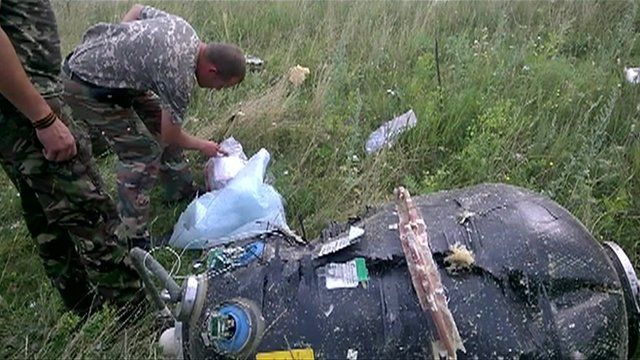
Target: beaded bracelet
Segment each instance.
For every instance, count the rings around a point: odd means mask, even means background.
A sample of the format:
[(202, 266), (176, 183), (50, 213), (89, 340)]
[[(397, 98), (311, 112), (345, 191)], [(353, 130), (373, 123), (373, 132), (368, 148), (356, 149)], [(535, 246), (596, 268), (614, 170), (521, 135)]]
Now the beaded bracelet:
[(33, 125), (37, 130), (45, 129), (52, 125), (57, 119), (57, 117), (53, 111), (48, 114), (48, 115), (41, 119), (33, 123)]

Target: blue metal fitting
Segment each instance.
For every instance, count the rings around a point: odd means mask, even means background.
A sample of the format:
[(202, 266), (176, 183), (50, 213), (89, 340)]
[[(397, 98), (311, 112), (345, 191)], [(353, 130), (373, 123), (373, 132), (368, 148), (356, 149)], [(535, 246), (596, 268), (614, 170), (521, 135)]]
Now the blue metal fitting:
[(222, 307), (214, 314), (211, 315), (210, 322), (212, 318), (223, 319), (232, 319), (234, 328), (230, 338), (222, 337), (211, 338), (213, 343), (220, 352), (228, 354), (240, 353), (246, 346), (251, 334), (251, 321), (248, 314), (246, 312), (241, 306), (232, 303), (230, 304), (226, 304)]

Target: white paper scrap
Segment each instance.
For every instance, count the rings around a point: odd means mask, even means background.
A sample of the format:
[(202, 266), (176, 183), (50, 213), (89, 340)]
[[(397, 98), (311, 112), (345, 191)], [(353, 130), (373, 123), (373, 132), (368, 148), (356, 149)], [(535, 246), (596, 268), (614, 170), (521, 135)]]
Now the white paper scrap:
[(354, 288), (359, 285), (359, 281), (355, 261), (350, 261), (346, 263), (331, 263), (325, 266), (326, 289), (350, 288)]

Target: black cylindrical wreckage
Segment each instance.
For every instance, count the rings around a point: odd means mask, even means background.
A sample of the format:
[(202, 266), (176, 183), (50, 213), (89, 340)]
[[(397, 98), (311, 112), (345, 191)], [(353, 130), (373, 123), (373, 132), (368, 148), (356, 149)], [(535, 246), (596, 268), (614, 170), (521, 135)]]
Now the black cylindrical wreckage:
[[(626, 358), (632, 355), (638, 341), (638, 282), (630, 262), (622, 250), (612, 243), (601, 246), (577, 219), (553, 201), (525, 189), (499, 184), (487, 184), (413, 198), (423, 217), (432, 258), (436, 265), (451, 313), (464, 348), (455, 353), (456, 357), (477, 359), (520, 358), (528, 359), (553, 358), (587, 359), (598, 358)], [(438, 334), (433, 319), (420, 306), (398, 232), (398, 215), (394, 204), (389, 204), (331, 234), (309, 244), (300, 244), (285, 236), (273, 233), (233, 243), (208, 252), (208, 273), (190, 277), (183, 283), (181, 300), (166, 295), (165, 301), (176, 302), (176, 326), (163, 333), (161, 342), (168, 356), (189, 359), (247, 358), (258, 359), (317, 359), (432, 358)]]

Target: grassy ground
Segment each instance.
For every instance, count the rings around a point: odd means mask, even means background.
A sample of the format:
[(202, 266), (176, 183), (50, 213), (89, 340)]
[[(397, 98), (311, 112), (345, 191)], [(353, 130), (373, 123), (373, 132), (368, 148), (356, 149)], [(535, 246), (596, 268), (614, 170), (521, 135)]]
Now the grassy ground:
[[(640, 65), (640, 47), (637, 41), (640, 23), (636, 2), (421, 2), (164, 2), (155, 5), (188, 19), (203, 39), (232, 42), (267, 61), (265, 72), (250, 75), (238, 89), (216, 93), (198, 91), (190, 108), (188, 130), (220, 140), (226, 132), (242, 142), (249, 155), (263, 147), (271, 151), (275, 185), (286, 200), (289, 223), (300, 232), (302, 223), (310, 239), (330, 220), (344, 220), (367, 206), (389, 200), (394, 186), (403, 185), (416, 194), (484, 182), (503, 182), (523, 186), (544, 193), (574, 213), (599, 240), (617, 240), (639, 265), (638, 235), (640, 227), (640, 88), (624, 82), (623, 66)], [(35, 248), (21, 220), (17, 192), (2, 175), (0, 182), (0, 313), (0, 358), (158, 358), (149, 320), (116, 335), (113, 331), (113, 312), (108, 310), (94, 316), (78, 331), (73, 330), (79, 320), (63, 311), (60, 300), (45, 278)], [(132, 3), (59, 1), (55, 2), (64, 53), (69, 52), (89, 25), (102, 21), (117, 21)], [(420, 122), (392, 148), (375, 156), (365, 156), (363, 145), (369, 133), (385, 121), (412, 108)], [(152, 231), (157, 234), (169, 229), (186, 203), (165, 209), (157, 200)], [(299, 64), (312, 70), (306, 82), (297, 89), (282, 80), (288, 68)], [(99, 161), (106, 179), (113, 185), (113, 157)], [(244, 111), (227, 132), (225, 120), (238, 110)], [(194, 169), (201, 175), (202, 158), (191, 153)], [(434, 54), (436, 39), (440, 56)]]

